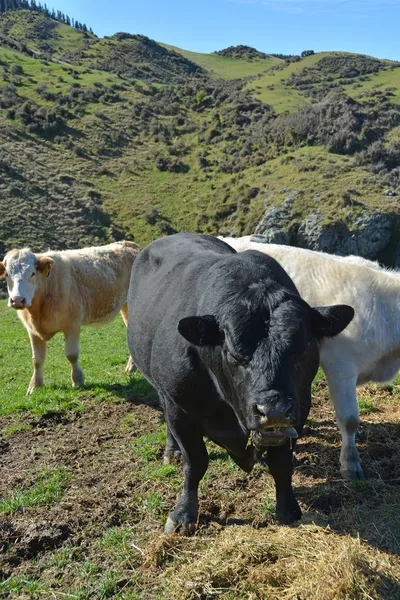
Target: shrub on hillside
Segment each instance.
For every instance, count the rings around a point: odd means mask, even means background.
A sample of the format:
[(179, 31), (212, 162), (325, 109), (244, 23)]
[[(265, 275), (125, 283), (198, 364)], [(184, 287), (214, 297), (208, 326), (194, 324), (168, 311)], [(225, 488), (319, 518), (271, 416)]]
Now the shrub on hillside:
[(154, 207), (151, 210), (144, 214), (143, 218), (147, 223), (151, 225), (155, 225), (157, 221), (160, 217), (160, 214), (158, 208)]
[(363, 122), (363, 117), (356, 102), (350, 98), (343, 95), (332, 94), (327, 96), (324, 100), (318, 103), (302, 107), (295, 114), (279, 116), (273, 123), (270, 130), (270, 136), (272, 140), (281, 145), (298, 145), (302, 143), (312, 144), (325, 144), (330, 151), (340, 153), (349, 153), (359, 149), (360, 143), (358, 138)]
[(56, 112), (53, 108), (49, 109), (45, 107), (41, 107), (31, 101), (27, 100), (16, 110), (16, 117), (20, 119), (29, 132), (38, 134), (45, 137), (50, 136), (55, 136), (64, 130), (65, 124), (61, 117)]
[(381, 141), (376, 141), (361, 152), (356, 155), (356, 163), (359, 165), (368, 166), (374, 173), (383, 173), (394, 170), (400, 167), (400, 142), (393, 142), (388, 147)]
[(173, 157), (169, 157), (161, 156), (156, 159), (156, 168), (160, 171), (165, 171), (179, 173), (187, 173), (190, 169), (189, 165), (184, 163), (178, 159)]
[(0, 98), (0, 108), (9, 108), (13, 107), (18, 104), (21, 100), (16, 90), (15, 86), (11, 83), (4, 86), (2, 90), (2, 95)]
[(13, 75), (23, 75), (24, 73), (23, 67), (19, 64), (18, 63), (14, 63), (11, 67), (10, 69), (10, 73)]

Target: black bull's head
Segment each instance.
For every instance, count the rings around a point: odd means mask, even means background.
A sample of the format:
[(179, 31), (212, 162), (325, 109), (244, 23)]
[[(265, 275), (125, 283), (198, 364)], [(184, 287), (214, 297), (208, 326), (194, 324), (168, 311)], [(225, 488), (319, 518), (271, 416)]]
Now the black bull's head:
[(253, 439), (256, 446), (280, 445), (290, 437), (298, 437), (294, 426), (299, 423), (299, 403), (298, 392), (303, 371), (307, 363), (307, 350), (311, 344), (324, 337), (335, 337), (349, 324), (354, 315), (354, 310), (346, 305), (312, 308), (297, 295), (279, 290), (266, 290), (265, 286), (255, 286), (237, 301), (226, 303), (216, 315), (189, 316), (179, 321), (178, 330), (183, 337), (198, 348), (199, 356), (207, 369), (221, 397), (233, 408), (244, 431), (253, 431)]

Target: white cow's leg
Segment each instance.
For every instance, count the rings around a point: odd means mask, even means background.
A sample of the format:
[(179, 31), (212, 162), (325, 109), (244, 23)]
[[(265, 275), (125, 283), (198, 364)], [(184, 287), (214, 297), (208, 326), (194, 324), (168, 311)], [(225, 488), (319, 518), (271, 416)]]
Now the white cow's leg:
[(84, 385), (84, 375), (82, 370), (79, 364), (79, 341), (80, 329), (76, 329), (64, 333), (65, 337), (65, 354), (71, 365), (71, 375), (72, 383), (73, 387), (80, 387)]
[(43, 365), (45, 360), (47, 348), (47, 342), (41, 339), (41, 338), (28, 331), (32, 349), (32, 358), (34, 369), (27, 392), (27, 394), (31, 394), (35, 388), (43, 385)]
[[(133, 373), (136, 371), (136, 367), (133, 360), (132, 356), (130, 355), (128, 359), (128, 361), (125, 370), (126, 373)], [(128, 307), (126, 302), (122, 307), (120, 312), (126, 326), (127, 328), (128, 324)]]
[(359, 454), (356, 446), (355, 437), (360, 421), (359, 413), (356, 395), (356, 376), (345, 377), (345, 366), (341, 372), (338, 368), (332, 371), (328, 368), (325, 371), (327, 377), (329, 389), (342, 439), (342, 447), (340, 457), (341, 473), (343, 478), (348, 479), (363, 479), (364, 475), (360, 462)]

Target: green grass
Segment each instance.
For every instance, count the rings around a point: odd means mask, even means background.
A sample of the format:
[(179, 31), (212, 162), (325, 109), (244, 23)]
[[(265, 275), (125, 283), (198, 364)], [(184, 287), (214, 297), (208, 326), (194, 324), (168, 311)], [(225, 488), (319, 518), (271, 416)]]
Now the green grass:
[[(248, 89), (254, 90), (255, 96), (264, 102), (273, 106), (274, 110), (279, 113), (286, 111), (293, 112), (311, 100), (301, 94), (301, 92), (289, 86), (288, 82), (292, 74), (296, 74), (306, 68), (313, 68), (317, 62), (323, 58), (336, 54), (347, 56), (356, 56), (349, 53), (320, 52), (304, 58), (298, 62), (291, 63), (282, 69), (268, 71), (247, 84)], [(368, 99), (368, 93), (372, 92), (375, 86), (380, 86), (383, 90), (387, 87), (393, 87), (393, 101), (398, 103), (400, 99), (400, 66), (393, 70), (383, 71), (368, 76), (369, 80), (363, 81), (356, 78), (350, 83), (343, 85), (345, 92), (352, 97), (359, 99), (361, 94), (365, 94), (364, 99)], [(389, 61), (382, 61), (383, 64), (390, 64)]]
[(360, 415), (367, 415), (378, 411), (373, 402), (373, 401), (366, 399), (362, 398), (358, 398), (358, 403)]
[(159, 44), (182, 55), (186, 58), (197, 64), (210, 73), (214, 78), (233, 79), (247, 77), (257, 75), (266, 71), (271, 67), (282, 62), (281, 60), (272, 56), (268, 58), (255, 60), (233, 59), (225, 57), (212, 53), (208, 54), (189, 51), (173, 46), (162, 43)]
[(50, 19), (43, 14), (24, 10), (9, 12), (2, 16), (0, 23), (0, 31), (7, 31), (7, 35), (12, 38), (26, 43), (30, 49), (39, 54), (45, 55), (40, 46), (44, 38), (47, 44), (53, 51), (53, 57), (59, 58), (62, 53), (69, 50), (83, 50), (85, 40), (95, 40), (94, 36), (88, 33), (85, 35), (74, 28)]
[[(39, 577), (22, 575), (18, 575), (12, 576), (0, 581), (0, 596), (5, 598), (9, 597), (14, 598), (23, 597), (36, 598), (41, 596), (48, 591), (48, 587), (40, 581)], [(25, 596), (26, 593), (29, 596)]]
[[(43, 101), (40, 96), (36, 91), (39, 84), (45, 85), (50, 92), (55, 92), (68, 93), (70, 86), (77, 83), (84, 89), (96, 83), (101, 83), (108, 87), (113, 83), (120, 83), (119, 78), (115, 74), (111, 74), (104, 71), (92, 69), (89, 70), (85, 67), (65, 64), (53, 62), (45, 63), (37, 59), (9, 49), (6, 47), (0, 47), (0, 63), (4, 68), (9, 69), (16, 64), (20, 65), (23, 69), (24, 73), (19, 76), (22, 84), (17, 86), (17, 91), (20, 96), (34, 99), (37, 103), (45, 105), (50, 105), (50, 103)], [(5, 85), (13, 81), (12, 75), (8, 75), (8, 80), (0, 80), (0, 89)]]
[[(69, 364), (64, 355), (63, 340), (62, 334), (58, 334), (50, 341), (44, 369), (45, 386), (37, 389), (32, 395), (27, 396), (26, 391), (32, 373), (31, 352), (29, 340), (25, 329), (13, 309), (8, 308), (4, 299), (0, 304), (0, 312), (2, 323), (2, 335), (0, 344), (0, 368), (3, 384), (0, 391), (0, 415), (23, 413), (27, 411), (38, 416), (51, 412), (69, 411), (83, 411), (87, 402), (104, 400), (117, 401), (130, 395), (145, 395), (150, 393), (150, 385), (137, 373), (127, 376), (124, 371), (128, 356), (125, 326), (120, 316), (111, 324), (99, 329), (88, 327), (82, 329), (80, 362), (86, 378), (86, 388), (71, 388)], [(24, 419), (20, 417), (15, 426), (18, 431), (27, 427)], [(12, 422), (4, 432), (9, 435), (14, 426)], [(104, 369), (99, 371), (99, 364), (104, 364)]]
[(59, 468), (41, 472), (35, 476), (33, 485), (28, 488), (17, 488), (11, 491), (9, 497), (5, 498), (0, 498), (0, 512), (7, 514), (22, 508), (27, 508), (42, 505), (56, 503), (61, 499), (63, 492), (71, 476), (72, 475), (63, 468)]

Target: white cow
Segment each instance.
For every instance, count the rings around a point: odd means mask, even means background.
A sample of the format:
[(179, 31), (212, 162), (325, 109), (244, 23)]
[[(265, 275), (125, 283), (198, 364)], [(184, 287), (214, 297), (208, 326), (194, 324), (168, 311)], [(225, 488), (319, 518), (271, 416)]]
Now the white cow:
[(312, 306), (331, 304), (349, 304), (355, 309), (355, 317), (348, 327), (335, 338), (322, 340), (320, 363), (326, 375), (330, 392), (342, 438), (341, 463), (341, 473), (346, 478), (355, 479), (364, 478), (355, 441), (355, 434), (360, 421), (356, 395), (356, 386), (369, 382), (387, 382), (394, 378), (400, 369), (400, 272), (386, 270), (377, 263), (356, 256), (340, 257), (324, 253), (281, 245), (263, 243), (265, 238), (256, 235), (239, 238), (221, 238), (238, 251), (251, 249), (264, 252), (278, 260), (293, 280), (303, 298)]
[[(128, 320), (127, 306), (126, 302), (132, 264), (140, 249), (135, 243), (124, 241), (100, 247), (85, 248), (80, 250), (55, 251), (36, 255), (28, 248), (10, 250), (0, 264), (0, 276), (6, 276), (9, 297), (8, 305), (19, 311), (18, 315), (28, 332), (32, 349), (34, 369), (27, 393), (32, 393), (36, 387), (43, 385), (43, 369), (47, 348), (47, 343), (57, 332), (63, 332), (65, 339), (65, 354), (71, 365), (72, 386), (77, 387), (84, 385), (84, 376), (78, 361), (80, 329), (82, 325), (109, 323), (120, 311), (126, 325)], [(130, 357), (126, 370), (130, 372), (135, 369)]]

